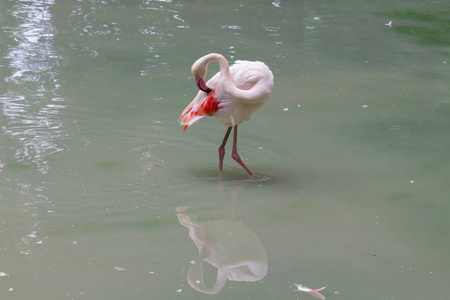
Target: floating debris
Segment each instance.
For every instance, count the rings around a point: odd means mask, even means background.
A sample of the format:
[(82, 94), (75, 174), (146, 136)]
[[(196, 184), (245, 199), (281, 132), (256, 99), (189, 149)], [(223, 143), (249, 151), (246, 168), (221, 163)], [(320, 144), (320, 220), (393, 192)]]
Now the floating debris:
[(116, 266), (113, 268), (118, 271), (125, 271), (126, 269)]
[(325, 286), (320, 288), (315, 289), (311, 289), (307, 287), (303, 286), (300, 284), (294, 284), (297, 286), (297, 290), (300, 291), (302, 291), (308, 293), (313, 296), (319, 299), (324, 300), (326, 299), (325, 296), (318, 292), (326, 288)]
[(391, 20), (387, 23), (383, 25), (385, 25), (391, 27), (392, 27), (392, 21)]
[(9, 277), (9, 274), (8, 274), (4, 272), (0, 272), (0, 277)]

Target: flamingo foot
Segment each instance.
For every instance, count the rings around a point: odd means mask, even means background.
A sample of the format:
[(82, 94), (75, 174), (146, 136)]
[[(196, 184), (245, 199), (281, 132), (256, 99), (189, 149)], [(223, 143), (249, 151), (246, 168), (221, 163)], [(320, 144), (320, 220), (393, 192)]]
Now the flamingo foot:
[(225, 146), (232, 129), (234, 128), (233, 136), (233, 140), (232, 153), (231, 155), (233, 159), (237, 162), (252, 176), (256, 176), (242, 160), (239, 155), (237, 151), (237, 125), (233, 127), (229, 126), (227, 130), (221, 145), (218, 150), (219, 154), (219, 171), (221, 174), (223, 167), (223, 163), (225, 152)]
[(250, 175), (255, 177), (256, 176), (242, 160), (237, 152), (238, 151), (232, 151), (232, 155), (231, 155), (233, 159), (241, 165)]
[(238, 125), (234, 126), (233, 138), (232, 155), (231, 153), (232, 158), (242, 166), (250, 175), (255, 177), (256, 176), (242, 160), (239, 155), (237, 151), (237, 126)]

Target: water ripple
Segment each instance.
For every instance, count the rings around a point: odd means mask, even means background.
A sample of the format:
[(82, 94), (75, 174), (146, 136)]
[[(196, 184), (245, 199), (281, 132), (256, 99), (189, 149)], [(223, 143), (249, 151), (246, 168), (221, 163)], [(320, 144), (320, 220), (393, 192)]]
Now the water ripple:
[(58, 71), (61, 59), (54, 45), (54, 38), (57, 32), (52, 23), (52, 15), (49, 10), (54, 1), (17, 1), (8, 12), (16, 18), (17, 25), (5, 28), (5, 32), (10, 38), (6, 54), (1, 58), (7, 62), (5, 68), (9, 70), (11, 75), (3, 79), (8, 83), (8, 91), (0, 95), (1, 112), (4, 117), (1, 124), (1, 133), (13, 141), (14, 156), (11, 160), (13, 165), (17, 163), (34, 166), (42, 173), (47, 173), (49, 168), (48, 157), (65, 149), (60, 144), (60, 139), (65, 139), (67, 135), (62, 128), (62, 123), (59, 114), (65, 108), (63, 96), (59, 95), (60, 81)]

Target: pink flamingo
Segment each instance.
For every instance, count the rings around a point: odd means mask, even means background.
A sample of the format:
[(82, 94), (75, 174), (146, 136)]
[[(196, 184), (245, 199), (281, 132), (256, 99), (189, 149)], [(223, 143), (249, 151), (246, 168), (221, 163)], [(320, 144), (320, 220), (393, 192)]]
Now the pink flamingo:
[[(223, 166), (223, 160), (225, 153), (225, 145), (233, 128), (233, 135), (232, 158), (242, 166), (250, 175), (256, 176), (242, 160), (237, 151), (237, 126), (250, 118), (252, 113), (261, 107), (269, 99), (273, 86), (273, 75), (269, 68), (264, 63), (257, 61), (248, 61), (238, 60), (230, 67), (228, 62), (223, 55), (214, 53), (210, 53), (198, 59), (192, 66), (191, 71), (195, 78), (196, 84), (200, 91), (190, 104), (185, 108), (178, 120), (183, 127), (183, 132), (194, 123), (203, 118), (209, 116), (214, 116), (217, 121), (228, 127), (221, 145), (218, 150), (219, 154), (219, 170), (221, 173)], [(208, 63), (215, 61), (219, 64), (220, 71), (216, 74), (205, 84)]]

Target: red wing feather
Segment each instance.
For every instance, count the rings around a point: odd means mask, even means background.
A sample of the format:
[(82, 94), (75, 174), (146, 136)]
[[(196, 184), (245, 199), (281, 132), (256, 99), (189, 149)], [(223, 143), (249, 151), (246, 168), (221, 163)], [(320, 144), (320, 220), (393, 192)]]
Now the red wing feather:
[(214, 97), (215, 95), (215, 91), (211, 91), (208, 95), (208, 97), (203, 100), (200, 106), (199, 115), (211, 115), (218, 111), (218, 107), (219, 103), (218, 99)]
[(215, 96), (215, 91), (211, 91), (202, 101), (199, 106), (195, 105), (193, 101), (185, 108), (180, 117), (179, 120), (183, 126), (183, 132), (191, 125), (200, 119), (204, 117), (212, 115), (218, 111), (219, 100)]

